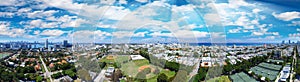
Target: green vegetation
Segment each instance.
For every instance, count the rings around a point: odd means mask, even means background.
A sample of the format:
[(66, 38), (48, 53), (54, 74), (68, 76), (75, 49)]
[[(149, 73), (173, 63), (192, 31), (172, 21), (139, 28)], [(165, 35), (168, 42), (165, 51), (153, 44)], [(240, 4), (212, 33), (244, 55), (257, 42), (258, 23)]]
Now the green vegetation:
[(214, 79), (207, 80), (207, 82), (231, 82), (228, 76), (219, 76), (221, 77), (212, 78)]
[(238, 63), (234, 65), (230, 64), (229, 60), (226, 60), (227, 66), (226, 64), (223, 68), (223, 74), (228, 74), (232, 72), (239, 72), (246, 71), (251, 67), (253, 67), (257, 65), (262, 62), (267, 61), (265, 60), (269, 57), (267, 56), (261, 56), (263, 57), (259, 56), (255, 56), (257, 57), (254, 57), (248, 60), (242, 60), (242, 62), (236, 62)]
[(77, 74), (78, 74), (80, 79), (82, 79), (82, 81), (87, 81), (88, 82), (92, 81), (92, 79), (87, 70), (83, 69), (79, 70), (78, 69)]
[[(80, 63), (81, 65), (82, 66), (78, 69), (87, 69), (94, 72), (100, 72), (102, 67), (99, 67), (102, 65), (100, 64), (99, 63), (95, 61), (91, 61), (91, 59), (90, 58), (80, 57), (77, 63)], [(104, 66), (107, 64), (106, 62)]]
[(175, 71), (163, 70), (162, 69), (161, 74), (165, 74), (168, 78), (169, 80), (172, 76), (173, 78), (176, 74), (176, 72)]
[(171, 82), (186, 82), (188, 79), (188, 73), (187, 72), (183, 70), (179, 70), (176, 75), (174, 79), (169, 79), (173, 81)]
[(133, 60), (134, 64), (138, 66), (150, 65), (148, 64), (150, 64), (149, 61), (144, 59), (145, 60)]
[(168, 76), (165, 74), (163, 73), (159, 75), (157, 79), (157, 82), (168, 82)]

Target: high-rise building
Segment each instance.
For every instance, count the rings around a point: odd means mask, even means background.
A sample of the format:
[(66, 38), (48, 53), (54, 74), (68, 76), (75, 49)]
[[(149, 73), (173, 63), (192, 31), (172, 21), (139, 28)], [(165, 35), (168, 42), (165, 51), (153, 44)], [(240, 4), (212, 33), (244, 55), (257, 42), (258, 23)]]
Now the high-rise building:
[(283, 44), (286, 42), (283, 40), (282, 43)]
[(66, 47), (68, 46), (68, 41), (66, 40), (63, 41), (63, 46)]
[(45, 46), (45, 48), (48, 48), (48, 39), (46, 39)]
[(289, 39), (288, 44), (291, 44), (291, 41)]

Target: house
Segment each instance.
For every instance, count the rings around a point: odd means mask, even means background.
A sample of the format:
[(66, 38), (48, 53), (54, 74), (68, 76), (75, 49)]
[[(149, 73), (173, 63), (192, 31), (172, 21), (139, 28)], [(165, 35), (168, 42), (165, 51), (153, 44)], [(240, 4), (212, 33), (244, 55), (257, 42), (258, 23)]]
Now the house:
[(108, 68), (105, 73), (106, 78), (107, 77), (111, 77), (113, 74), (115, 70), (115, 68), (113, 67), (108, 67)]
[(211, 67), (212, 65), (212, 58), (210, 57), (203, 57), (201, 60), (201, 67)]
[(131, 60), (140, 60), (145, 59), (143, 56), (139, 55), (130, 55)]

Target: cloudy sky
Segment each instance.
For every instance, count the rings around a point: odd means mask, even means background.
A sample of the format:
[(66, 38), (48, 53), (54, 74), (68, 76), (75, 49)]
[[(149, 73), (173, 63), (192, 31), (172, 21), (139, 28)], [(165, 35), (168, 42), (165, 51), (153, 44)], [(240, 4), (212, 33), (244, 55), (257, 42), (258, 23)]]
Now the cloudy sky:
[(291, 40), (293, 41), (300, 40), (300, 5), (300, 1), (296, 0), (261, 0), (259, 1), (251, 0), (169, 0), (0, 0), (0, 41), (18, 41), (22, 40), (29, 41), (43, 41), (47, 39), (54, 42), (57, 41), (68, 40), (71, 42), (86, 42), (109, 43), (113, 42), (118, 43), (124, 43), (129, 42), (133, 43), (158, 42), (280, 42), (283, 40)]

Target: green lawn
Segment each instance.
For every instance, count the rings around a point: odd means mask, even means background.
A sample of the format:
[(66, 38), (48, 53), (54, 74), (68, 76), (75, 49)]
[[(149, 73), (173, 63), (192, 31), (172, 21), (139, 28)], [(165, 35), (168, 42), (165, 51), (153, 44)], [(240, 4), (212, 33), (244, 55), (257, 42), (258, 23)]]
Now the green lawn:
[(0, 58), (8, 56), (10, 53), (0, 53)]
[(129, 61), (129, 56), (116, 56), (115, 58), (117, 59), (110, 59), (112, 60), (106, 59), (108, 57), (105, 57), (99, 60), (99, 62), (106, 62), (108, 64), (112, 62), (112, 63), (117, 62), (121, 64), (125, 61)]
[(220, 76), (222, 77), (217, 77), (209, 80), (206, 82), (231, 82), (228, 76)]
[(167, 75), (168, 77), (169, 78), (170, 78), (176, 75), (176, 72), (175, 71), (171, 71), (163, 69), (160, 73), (163, 73)]
[(114, 59), (108, 60), (110, 59), (105, 59), (108, 57), (103, 57), (105, 58), (100, 59), (100, 62), (107, 62), (105, 63), (115, 62), (115, 60)]
[[(172, 71), (170, 71), (166, 70), (154, 65), (151, 65), (148, 60), (145, 59), (141, 60), (136, 60), (130, 61), (129, 60), (129, 56), (119, 56), (116, 58), (116, 62), (122, 63), (121, 64), (121, 68), (120, 68), (122, 71), (124, 75), (129, 76), (129, 75), (133, 77), (135, 77), (138, 73), (139, 67), (143, 66), (148, 65), (152, 68), (154, 69), (158, 67), (158, 68), (160, 71), (160, 73), (165, 73), (168, 77), (169, 78), (170, 78), (176, 75), (176, 72)], [(147, 75), (147, 82), (157, 82), (157, 76), (160, 74), (157, 74), (151, 73)], [(124, 61), (128, 61), (130, 62), (124, 63), (122, 62)], [(105, 61), (107, 60), (102, 60)]]
[(134, 65), (140, 66), (149, 65), (150, 64), (148, 60), (144, 59), (142, 60), (134, 60), (132, 61), (136, 64)]
[(121, 69), (124, 73), (125, 75), (129, 75), (134, 76), (138, 73), (138, 70), (139, 66), (138, 66), (133, 62), (132, 61), (122, 64)]
[(117, 56), (116, 61), (116, 62), (121, 63), (123, 63), (125, 61), (129, 61), (130, 60), (129, 56), (125, 56), (123, 55), (121, 56)]

